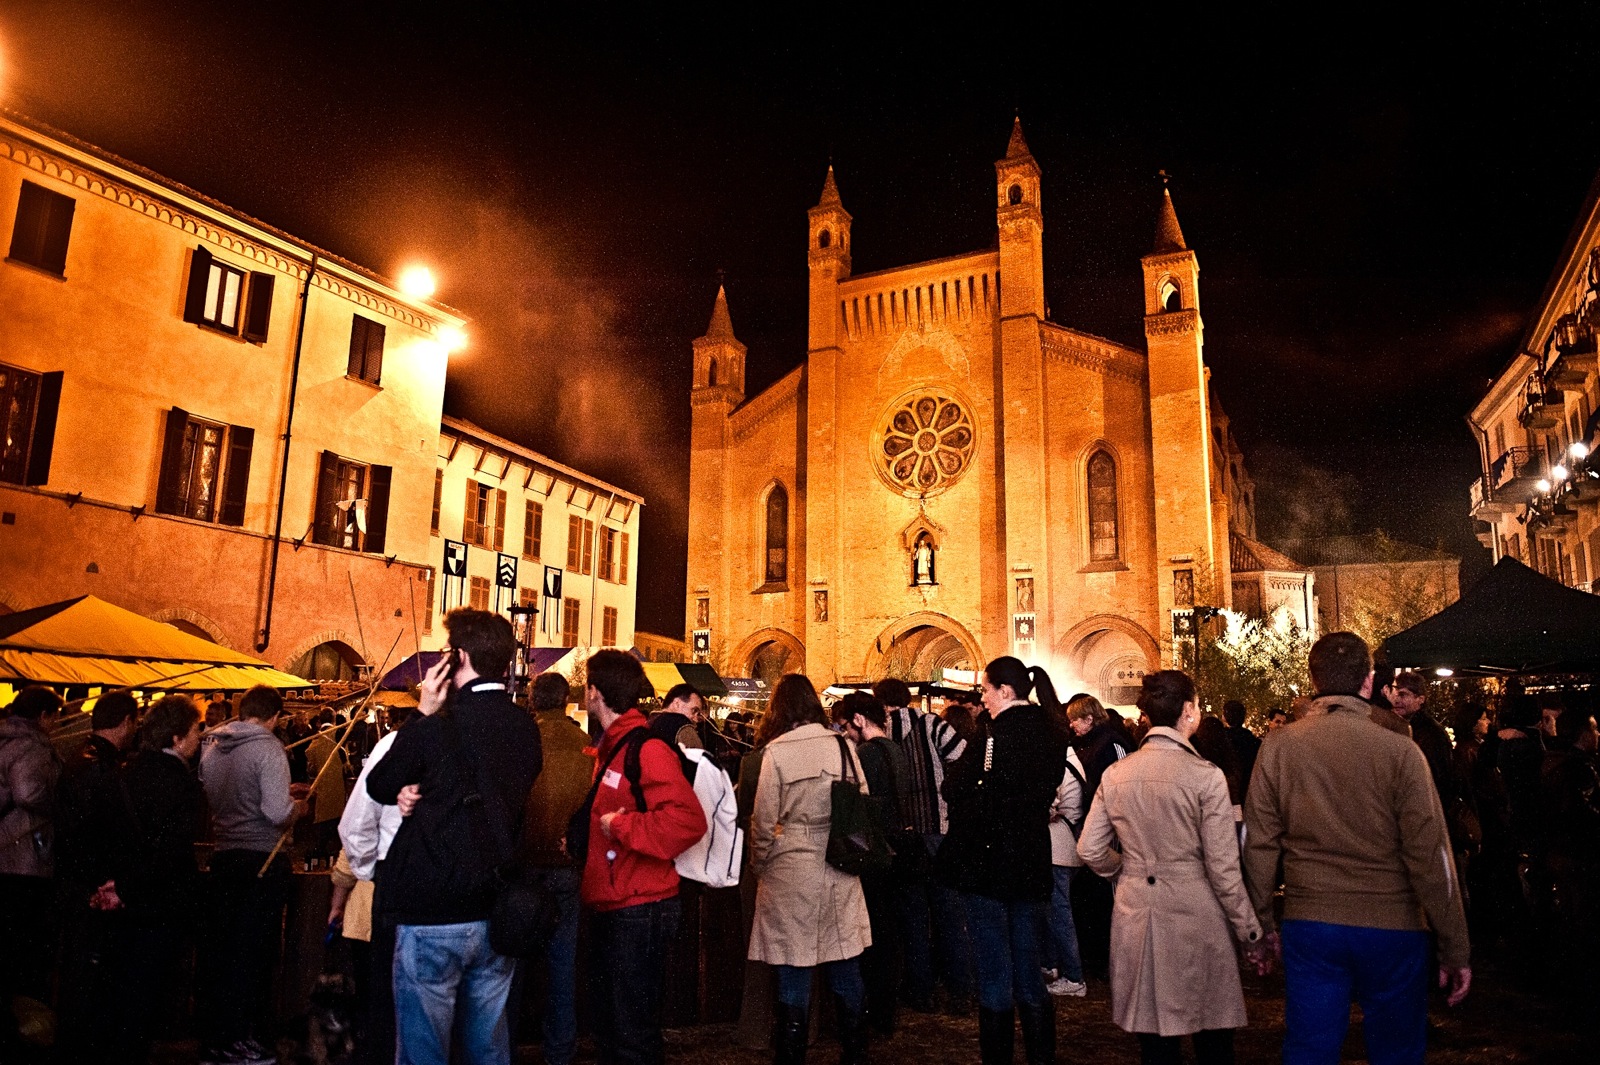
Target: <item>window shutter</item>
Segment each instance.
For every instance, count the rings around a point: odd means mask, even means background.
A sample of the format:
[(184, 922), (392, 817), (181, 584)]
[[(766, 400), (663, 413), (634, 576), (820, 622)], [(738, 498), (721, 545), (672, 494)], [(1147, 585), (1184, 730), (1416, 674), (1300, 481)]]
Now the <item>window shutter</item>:
[(353, 315), (348, 355), (347, 375), (359, 378), (363, 377), (364, 360), (366, 347), (365, 337), (367, 320), (359, 315)]
[(182, 473), (181, 466), (184, 438), (189, 417), (187, 411), (174, 407), (169, 410), (165, 427), (163, 452), (159, 477), (156, 510), (162, 513), (179, 513), (180, 503)]
[(36, 406), (34, 429), (29, 451), (29, 462), (23, 481), (24, 485), (43, 485), (47, 483), (53, 451), (53, 440), (56, 428), (63, 377), (63, 372), (57, 371), (41, 375)]
[(369, 320), (366, 327), (364, 370), (365, 379), (375, 384), (381, 383), (383, 352), (386, 334), (386, 326)]
[(253, 272), (250, 274), (248, 302), (244, 333), (245, 339), (258, 343), (264, 343), (268, 338), (272, 299), (276, 277), (269, 273)]
[(202, 323), (209, 274), (213, 256), (203, 247), (197, 247), (192, 253), (184, 315), (185, 322)]
[(314, 542), (330, 546), (336, 542), (339, 530), (336, 511), (334, 505), (338, 489), (338, 455), (329, 451), (322, 451), (320, 455), (314, 518)]
[(40, 267), (59, 275), (64, 275), (64, 271), (76, 201), (70, 197), (54, 194), (48, 197), (49, 214), (45, 224)]
[(583, 536), (582, 555), (582, 573), (586, 575), (592, 574), (593, 570), (594, 535), (594, 524), (592, 520), (584, 520), (582, 532)]
[(219, 520), (221, 524), (239, 526), (244, 524), (254, 432), (252, 428), (239, 426), (229, 426), (229, 447)]
[(466, 482), (466, 494), (464, 510), (462, 538), (464, 542), (481, 545), (482, 541), (477, 520), (478, 482), (469, 478)]
[(432, 506), (430, 532), (436, 536), (440, 531), (440, 519), (442, 503), (443, 470), (436, 468), (436, 473)]
[(620, 537), (619, 566), (617, 583), (625, 585), (628, 583), (629, 573), (630, 534), (624, 531)]
[(386, 546), (386, 528), (389, 509), (392, 467), (375, 465), (369, 468), (367, 527), (363, 548), (367, 552), (382, 554)]
[(493, 549), (497, 552), (502, 551), (504, 546), (504, 536), (506, 517), (506, 493), (504, 489), (495, 489), (495, 507), (493, 537)]
[(582, 521), (577, 515), (570, 515), (569, 522), (566, 569), (576, 571), (580, 570), (581, 555)]
[(9, 258), (39, 266), (40, 254), (44, 240), (44, 232), (49, 212), (44, 189), (32, 182), (22, 181), (9, 253)]

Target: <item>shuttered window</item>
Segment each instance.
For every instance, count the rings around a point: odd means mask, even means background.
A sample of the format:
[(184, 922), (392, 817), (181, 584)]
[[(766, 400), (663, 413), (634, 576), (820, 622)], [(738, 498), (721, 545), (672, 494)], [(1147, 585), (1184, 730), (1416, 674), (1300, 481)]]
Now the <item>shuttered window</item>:
[(617, 646), (618, 628), (618, 609), (614, 607), (604, 607), (603, 611), (602, 628), (602, 647), (613, 647)]
[(43, 485), (48, 481), (63, 378), (63, 372), (39, 373), (0, 363), (0, 482), (28, 485)]
[(628, 584), (629, 574), (630, 546), (630, 534), (622, 532), (620, 537), (617, 584)]
[(376, 385), (381, 382), (383, 355), (386, 326), (360, 315), (353, 315), (348, 360), (347, 375)]
[(182, 408), (173, 408), (167, 413), (156, 505), (157, 512), (232, 525), (244, 525), (254, 433), (253, 429), (195, 418)]
[(472, 478), (466, 481), (462, 538), (465, 542), (499, 551), (503, 551), (506, 503), (506, 494), (504, 489), (495, 489)]
[(617, 531), (609, 527), (602, 527), (600, 531), (600, 544), (599, 575), (600, 579), (610, 582), (615, 580), (615, 560)]
[(581, 566), (583, 527), (583, 519), (577, 515), (569, 515), (566, 569), (580, 572)]
[(386, 547), (386, 531), (393, 467), (361, 463), (324, 451), (320, 456), (313, 534), (315, 543), (370, 553), (382, 553)]
[(562, 631), (562, 647), (577, 647), (580, 615), (580, 603), (578, 599), (569, 597), (563, 600)]
[(190, 272), (184, 312), (184, 320), (234, 335), (243, 334), (247, 340), (264, 343), (268, 337), (275, 278), (270, 274), (258, 272), (247, 273), (241, 268), (217, 259), (204, 247), (197, 247), (191, 254)]
[(585, 519), (582, 524), (582, 563), (581, 572), (585, 575), (593, 574), (594, 530), (594, 521)]
[(469, 578), (470, 588), (470, 605), (473, 609), (482, 610), (488, 610), (490, 603), (490, 580), (485, 577), (473, 576)]
[(542, 525), (543, 509), (542, 504), (530, 500), (525, 502), (525, 517), (522, 553), (525, 558), (536, 560), (542, 556)]
[(24, 179), (21, 187), (8, 258), (63, 277), (76, 200)]

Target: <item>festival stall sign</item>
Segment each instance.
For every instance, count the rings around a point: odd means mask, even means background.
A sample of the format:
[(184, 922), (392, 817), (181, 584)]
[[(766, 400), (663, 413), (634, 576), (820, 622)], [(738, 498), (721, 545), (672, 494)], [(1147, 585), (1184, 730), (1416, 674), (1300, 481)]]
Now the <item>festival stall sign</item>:
[(1443, 677), (1452, 674), (1514, 674), (1600, 672), (1600, 596), (1569, 588), (1507, 556), (1451, 606), (1386, 640), (1379, 651), (1386, 663), (1397, 668), (1431, 669)]
[(726, 677), (721, 679), (728, 690), (727, 700), (747, 703), (767, 701), (770, 697), (770, 689), (766, 681), (752, 678), (736, 678)]
[(275, 669), (262, 661), (88, 595), (0, 617), (0, 682), (138, 689), (158, 688), (179, 691), (239, 691), (261, 684), (280, 689), (303, 689), (311, 686), (309, 681)]

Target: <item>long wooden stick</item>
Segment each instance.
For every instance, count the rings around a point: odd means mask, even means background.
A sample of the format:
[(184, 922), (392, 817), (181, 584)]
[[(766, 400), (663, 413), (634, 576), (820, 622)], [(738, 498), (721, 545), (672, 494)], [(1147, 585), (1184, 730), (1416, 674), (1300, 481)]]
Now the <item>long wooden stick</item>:
[[(371, 684), (365, 698), (352, 716), (335, 748), (335, 753), (343, 748), (357, 722), (363, 719), (367, 707), (378, 690), (375, 679)], [(262, 878), (290, 836), (298, 820), (296, 817), (286, 826), (258, 872), (258, 878)], [(314, 793), (317, 785), (330, 766), (337, 760), (330, 754), (311, 783), (309, 793)], [(384, 669), (398, 644), (401, 634), (397, 634), (388, 654), (383, 663)]]

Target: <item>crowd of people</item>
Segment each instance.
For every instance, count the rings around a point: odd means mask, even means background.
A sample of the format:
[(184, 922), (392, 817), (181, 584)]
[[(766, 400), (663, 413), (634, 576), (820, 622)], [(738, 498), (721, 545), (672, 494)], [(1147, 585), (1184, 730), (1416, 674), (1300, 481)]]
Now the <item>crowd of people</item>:
[[(11, 1004), (5, 1060), (40, 1059), (46, 1001), (56, 1007), (56, 1060), (145, 1062), (170, 1000), (190, 999), (203, 1062), (276, 1062), (273, 984), (292, 887), (291, 861), (330, 861), (329, 977), (352, 985), (350, 1030), (331, 1033), (360, 1061), (510, 1063), (526, 995), (547, 1065), (570, 1065), (577, 1050), (580, 989), (601, 1063), (663, 1062), (662, 1013), (680, 940), (708, 890), (678, 859), (716, 847), (718, 786), (737, 794), (746, 963), (738, 1040), (800, 1065), (826, 1013), (842, 1065), (860, 1065), (906, 1010), (978, 1017), (978, 1058), (1011, 1063), (1019, 1035), (1029, 1065), (1057, 1061), (1055, 1001), (1109, 981), (1111, 1015), (1149, 1063), (1181, 1062), (1184, 1037), (1200, 1063), (1232, 1062), (1234, 1032), (1247, 1024), (1241, 969), (1285, 972), (1285, 1062), (1336, 1061), (1356, 999), (1371, 1061), (1421, 1062), (1431, 984), (1454, 1006), (1471, 988), (1470, 938), (1542, 943), (1579, 961), (1597, 946), (1594, 911), (1600, 887), (1600, 809), (1594, 712), (1574, 695), (1512, 694), (1496, 714), (1469, 703), (1446, 731), (1427, 709), (1428, 686), (1419, 674), (1374, 670), (1368, 647), (1348, 632), (1324, 636), (1310, 652), (1316, 695), (1250, 729), (1242, 704), (1204, 713), (1191, 678), (1172, 669), (1146, 675), (1132, 722), (1083, 693), (1061, 701), (1046, 671), (1006, 656), (987, 664), (973, 697), (953, 696), (939, 713), (918, 707), (905, 682), (888, 678), (825, 707), (806, 676), (782, 677), (744, 752), (718, 730), (692, 686), (670, 690), (650, 717), (639, 706), (649, 688), (637, 658), (609, 649), (589, 657), (581, 691), (555, 673), (507, 690), (515, 640), (504, 618), (467, 608), (448, 615), (449, 652), (422, 680), (416, 713), (392, 712), (381, 730), (359, 717), (297, 721), (268, 687), (205, 706), (168, 694), (145, 709), (125, 691), (99, 697), (84, 745), (61, 756), (48, 737), (62, 700), (47, 688), (26, 688), (0, 718), (0, 995)], [(567, 715), (573, 699), (588, 713), (589, 733)]]

